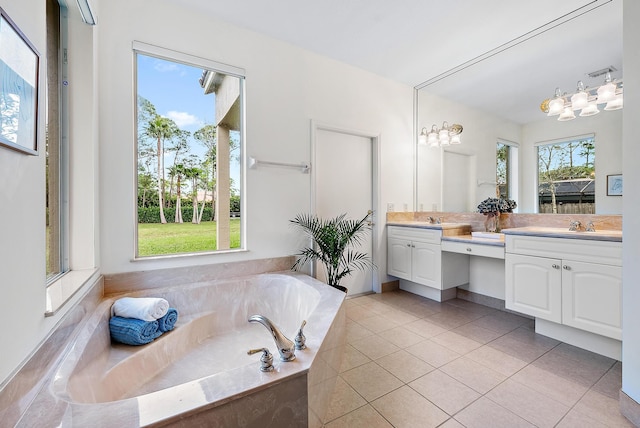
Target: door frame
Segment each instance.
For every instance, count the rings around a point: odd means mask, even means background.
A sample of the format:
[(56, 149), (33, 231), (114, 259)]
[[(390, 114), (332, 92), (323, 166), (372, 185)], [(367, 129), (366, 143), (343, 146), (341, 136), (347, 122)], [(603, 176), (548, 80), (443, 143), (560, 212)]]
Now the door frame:
[[(381, 284), (378, 269), (380, 265), (379, 260), (379, 256), (378, 245), (380, 233), (379, 201), (380, 181), (380, 134), (377, 132), (366, 131), (343, 127), (317, 121), (312, 119), (310, 124), (311, 126), (311, 171), (310, 178), (311, 182), (310, 203), (310, 212), (315, 215), (317, 211), (316, 205), (317, 187), (315, 168), (317, 143), (317, 135), (318, 131), (325, 131), (366, 138), (370, 140), (371, 144), (372, 166), (371, 171), (371, 201), (373, 214), (371, 220), (373, 224), (371, 231), (372, 235), (372, 260), (375, 266), (372, 271), (372, 290), (377, 293), (381, 293)], [(311, 271), (311, 275), (315, 277), (315, 267), (312, 263)]]

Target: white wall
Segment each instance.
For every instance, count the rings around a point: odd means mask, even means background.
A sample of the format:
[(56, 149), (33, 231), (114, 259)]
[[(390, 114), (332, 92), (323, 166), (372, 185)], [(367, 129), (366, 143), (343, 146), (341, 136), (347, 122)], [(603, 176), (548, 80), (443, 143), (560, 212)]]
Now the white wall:
[[(498, 117), (443, 98), (429, 93), (427, 88), (419, 91), (418, 128), (426, 127), (429, 131), (433, 124), (440, 128), (445, 120), (450, 124), (457, 123), (464, 127), (461, 135), (462, 145), (448, 146), (446, 150), (471, 156), (476, 164), (471, 166), (470, 195), (474, 201), (473, 208), (481, 201), (489, 196), (495, 196), (495, 185), (477, 185), (477, 181), (495, 181), (496, 144), (499, 139), (519, 143), (521, 139), (521, 126)], [(417, 198), (418, 208), (422, 204), (425, 211), (431, 211), (433, 203), (438, 205), (438, 210), (442, 210), (442, 200), (448, 197), (442, 194), (441, 182), (442, 178), (442, 149), (418, 146), (417, 165)]]
[[(571, 121), (560, 122), (554, 118), (545, 117), (542, 120), (524, 125), (521, 152), (521, 169), (522, 173), (521, 196), (519, 203), (522, 212), (535, 212), (537, 204), (537, 191), (535, 178), (537, 174), (537, 154), (534, 143), (574, 137), (587, 134), (595, 134), (596, 174), (596, 214), (622, 214), (622, 196), (606, 196), (606, 175), (622, 173), (622, 124), (623, 110), (614, 111), (603, 111), (595, 116), (587, 117), (578, 117)], [(627, 74), (625, 71), (625, 82)]]
[(637, 140), (640, 133), (640, 64), (640, 29), (637, 23), (640, 18), (640, 3), (636, 0), (624, 0), (623, 24), (624, 28), (624, 64), (625, 104), (623, 111), (623, 148), (624, 156), (623, 165), (625, 185), (628, 197), (623, 208), (623, 344), (622, 364), (623, 369), (622, 390), (640, 404), (640, 312), (638, 308), (640, 300), (640, 239), (640, 200), (632, 193), (636, 183), (640, 183), (640, 169), (637, 164), (640, 157), (640, 145)]
[[(310, 161), (310, 120), (314, 119), (322, 123), (380, 134), (382, 166), (381, 171), (381, 202), (391, 197), (411, 202), (413, 188), (412, 175), (412, 88), (257, 34), (178, 7), (172, 1), (156, 1), (152, 7), (144, 0), (114, 0), (102, 3), (99, 17), (100, 35), (100, 140), (101, 214), (101, 266), (104, 273), (111, 273), (282, 256), (296, 253), (301, 243), (299, 235), (289, 225), (289, 219), (310, 209), (310, 176), (291, 169), (261, 168), (247, 171), (247, 180), (247, 252), (154, 260), (133, 261), (135, 240), (134, 129), (133, 57), (131, 43), (136, 40), (246, 69), (247, 154), (259, 159), (283, 162)], [(381, 274), (386, 272), (386, 252), (381, 252), (378, 267)], [(376, 223), (381, 233), (384, 229), (384, 216)]]
[[(69, 304), (54, 316), (45, 318), (46, 287), (45, 242), (45, 130), (44, 121), (46, 62), (45, 2), (39, 0), (0, 0), (0, 5), (40, 53), (40, 105), (38, 126), (39, 156), (29, 156), (0, 147), (0, 238), (0, 287), (2, 294), (0, 301), (0, 342), (2, 346), (0, 361), (0, 386), (47, 335), (68, 309)], [(70, 43), (70, 64), (69, 85), (71, 110), (76, 116), (76, 125), (70, 135), (72, 159), (77, 166), (71, 174), (72, 198), (70, 213), (73, 223), (70, 232), (74, 247), (69, 260), (73, 268), (80, 269), (94, 267), (94, 218), (96, 206), (94, 163), (95, 147), (93, 113), (93, 80), (91, 64), (92, 29), (80, 22), (79, 14), (71, 13), (69, 33), (74, 38)], [(75, 302), (83, 292), (79, 292), (70, 302)], [(84, 52), (75, 58), (72, 52)]]

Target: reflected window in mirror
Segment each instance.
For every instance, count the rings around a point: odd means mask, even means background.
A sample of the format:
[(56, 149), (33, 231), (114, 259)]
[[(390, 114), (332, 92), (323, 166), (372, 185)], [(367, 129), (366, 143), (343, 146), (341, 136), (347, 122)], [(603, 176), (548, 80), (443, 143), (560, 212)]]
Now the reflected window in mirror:
[(537, 145), (538, 161), (538, 213), (578, 214), (595, 214), (595, 139), (593, 134), (574, 138), (541, 143)]
[(496, 147), (496, 197), (517, 200), (518, 178), (518, 148), (517, 144), (503, 140), (498, 140)]

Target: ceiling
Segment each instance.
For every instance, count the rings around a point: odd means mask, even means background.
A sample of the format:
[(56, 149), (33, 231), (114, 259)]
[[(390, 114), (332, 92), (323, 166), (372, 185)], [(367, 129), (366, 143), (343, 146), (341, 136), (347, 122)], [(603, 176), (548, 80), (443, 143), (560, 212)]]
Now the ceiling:
[[(419, 86), (439, 75), (475, 59), (488, 58), (434, 84), (427, 86), (424, 90), (487, 110), (519, 123), (524, 123), (541, 118), (538, 106), (543, 99), (552, 96), (556, 86), (573, 93), (577, 80), (583, 79), (590, 87), (601, 83), (602, 77), (596, 83), (586, 79), (584, 74), (612, 65), (621, 71), (613, 76), (620, 79), (622, 67), (622, 0), (491, 0), (480, 2), (476, 0), (324, 0), (320, 2), (306, 2), (298, 0), (247, 0), (231, 2), (227, 0), (168, 0), (184, 7), (194, 8), (215, 18), (257, 32), (412, 86)], [(515, 108), (517, 100), (527, 100), (529, 107)], [(511, 102), (503, 103), (506, 96)]]

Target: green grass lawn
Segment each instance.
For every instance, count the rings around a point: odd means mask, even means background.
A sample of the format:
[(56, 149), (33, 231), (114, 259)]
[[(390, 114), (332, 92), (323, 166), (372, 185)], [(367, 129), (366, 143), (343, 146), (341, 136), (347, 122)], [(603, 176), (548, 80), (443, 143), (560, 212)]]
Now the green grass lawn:
[[(216, 222), (203, 222), (199, 224), (185, 223), (181, 224), (173, 223), (162, 224), (156, 223), (138, 223), (138, 257), (172, 254), (203, 252), (216, 250)], [(230, 219), (231, 235), (231, 248), (240, 248), (240, 219)]]

